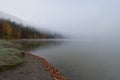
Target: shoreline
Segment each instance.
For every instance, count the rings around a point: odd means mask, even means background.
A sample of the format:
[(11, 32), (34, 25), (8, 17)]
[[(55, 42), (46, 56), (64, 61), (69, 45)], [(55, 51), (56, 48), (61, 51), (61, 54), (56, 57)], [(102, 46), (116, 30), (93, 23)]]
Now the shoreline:
[[(0, 40), (0, 68), (0, 80), (27, 80), (25, 79), (30, 80), (49, 80), (47, 79), (52, 80), (50, 79), (55, 80), (70, 80), (66, 77), (57, 69), (44, 58), (33, 54), (28, 52), (24, 51), (21, 50), (21, 46), (4, 40)], [(33, 78), (35, 79), (32, 79)]]
[(53, 79), (54, 80), (70, 80), (66, 77), (57, 69), (44, 58), (33, 54), (31, 53), (26, 52), (24, 53), (33, 57), (39, 61), (44, 64), (44, 66), (48, 72), (49, 72)]

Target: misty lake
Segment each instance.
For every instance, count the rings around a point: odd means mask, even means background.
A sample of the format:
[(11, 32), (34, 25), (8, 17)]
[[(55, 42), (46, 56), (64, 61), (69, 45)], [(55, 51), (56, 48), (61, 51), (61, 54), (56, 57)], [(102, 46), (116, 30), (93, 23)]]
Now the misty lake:
[(99, 41), (79, 40), (21, 40), (17, 42), (23, 45), (24, 50), (26, 50), (33, 53), (34, 54), (44, 57), (46, 59), (58, 69), (66, 76), (71, 80), (120, 80), (120, 42), (118, 41)]

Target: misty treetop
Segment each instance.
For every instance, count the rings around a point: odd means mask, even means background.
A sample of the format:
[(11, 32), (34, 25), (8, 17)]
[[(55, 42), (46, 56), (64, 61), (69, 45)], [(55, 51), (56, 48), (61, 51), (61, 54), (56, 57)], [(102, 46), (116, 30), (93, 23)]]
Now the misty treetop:
[(39, 31), (34, 28), (28, 27), (30, 26), (25, 26), (21, 24), (18, 24), (9, 20), (1, 19), (0, 20), (0, 39), (49, 39), (58, 38), (62, 38), (62, 36), (57, 34), (44, 33)]

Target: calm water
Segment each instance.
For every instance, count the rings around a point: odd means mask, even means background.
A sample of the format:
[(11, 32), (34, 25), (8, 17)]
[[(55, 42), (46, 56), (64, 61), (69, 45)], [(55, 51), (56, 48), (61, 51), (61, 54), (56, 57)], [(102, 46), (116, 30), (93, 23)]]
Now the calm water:
[(24, 49), (33, 53), (41, 56), (45, 58), (52, 64), (61, 71), (64, 75), (68, 76), (70, 80), (120, 80), (120, 42), (112, 41), (83, 41), (79, 40), (75, 41), (63, 40), (27, 40), (19, 41), (19, 43), (23, 45)]

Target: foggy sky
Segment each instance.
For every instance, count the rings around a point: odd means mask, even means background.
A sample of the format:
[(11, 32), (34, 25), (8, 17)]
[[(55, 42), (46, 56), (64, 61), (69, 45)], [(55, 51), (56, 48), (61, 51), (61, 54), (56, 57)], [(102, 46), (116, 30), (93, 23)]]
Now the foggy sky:
[(45, 29), (51, 30), (57, 32), (59, 32), (67, 34), (78, 37), (90, 36), (91, 37), (100, 37), (104, 36), (109, 37), (111, 36), (116, 37), (120, 37), (119, 31), (120, 29), (120, 1), (118, 0), (0, 0), (0, 11), (2, 11), (8, 13), (26, 21), (31, 22), (34, 24), (41, 25), (36, 27), (41, 27)]

